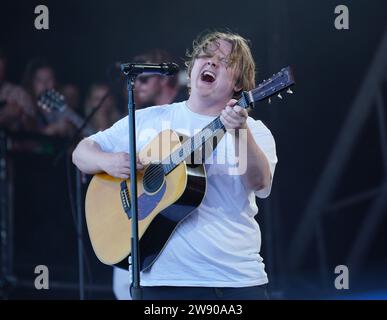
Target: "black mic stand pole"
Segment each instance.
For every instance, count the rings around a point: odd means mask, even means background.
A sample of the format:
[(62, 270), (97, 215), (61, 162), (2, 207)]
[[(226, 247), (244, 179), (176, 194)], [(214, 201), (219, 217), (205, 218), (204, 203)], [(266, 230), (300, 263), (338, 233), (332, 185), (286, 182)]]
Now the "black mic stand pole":
[(83, 174), (80, 170), (76, 169), (76, 199), (77, 233), (78, 258), (79, 283), (79, 287), (80, 301), (85, 299), (84, 273), (83, 248), (83, 226), (82, 219), (83, 215), (82, 214), (83, 210), (82, 209), (83, 205), (82, 200), (82, 186)]
[(130, 170), (130, 189), (131, 211), (131, 254), (132, 276), (131, 295), (133, 300), (142, 300), (142, 291), (140, 285), (139, 248), (138, 225), (137, 192), (136, 162), (136, 140), (135, 117), (135, 106), (133, 92), (134, 81), (137, 75), (137, 74), (124, 73), (127, 77), (128, 103), (129, 140)]

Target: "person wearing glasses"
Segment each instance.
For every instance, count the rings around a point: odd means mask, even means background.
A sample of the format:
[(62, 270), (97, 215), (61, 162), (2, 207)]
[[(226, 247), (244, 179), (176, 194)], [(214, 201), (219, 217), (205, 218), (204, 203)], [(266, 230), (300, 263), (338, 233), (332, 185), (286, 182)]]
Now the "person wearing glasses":
[[(170, 104), (174, 101), (179, 92), (178, 75), (171, 76), (167, 76), (155, 74), (141, 74), (136, 78), (135, 85), (135, 99), (136, 109), (142, 109), (150, 106)], [(171, 54), (164, 50), (158, 49), (154, 49), (150, 51), (137, 56), (133, 59), (135, 63), (154, 63), (156, 64), (166, 62), (173, 62), (173, 58)], [(127, 94), (126, 86), (125, 88), (125, 93)]]

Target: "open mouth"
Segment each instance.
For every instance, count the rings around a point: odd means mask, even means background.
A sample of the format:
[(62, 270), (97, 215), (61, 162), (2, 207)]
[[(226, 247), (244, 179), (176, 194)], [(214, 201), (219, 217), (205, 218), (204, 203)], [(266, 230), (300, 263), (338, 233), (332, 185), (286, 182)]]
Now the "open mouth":
[(212, 83), (216, 80), (216, 76), (215, 73), (214, 73), (210, 71), (206, 70), (202, 72), (201, 76), (201, 80), (208, 83)]

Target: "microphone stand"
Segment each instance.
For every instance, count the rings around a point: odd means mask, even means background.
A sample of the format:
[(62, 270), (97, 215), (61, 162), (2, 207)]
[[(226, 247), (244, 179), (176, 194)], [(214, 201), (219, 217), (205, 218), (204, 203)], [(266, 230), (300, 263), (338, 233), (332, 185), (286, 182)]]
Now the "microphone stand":
[(131, 215), (131, 228), (132, 232), (131, 239), (131, 254), (132, 276), (131, 295), (133, 300), (142, 300), (142, 291), (140, 285), (139, 248), (138, 225), (137, 190), (136, 163), (136, 141), (135, 118), (135, 107), (133, 91), (134, 83), (137, 73), (132, 73), (123, 71), (127, 78), (128, 102), (129, 141), (130, 169), (130, 181)]
[(84, 263), (83, 240), (83, 236), (82, 209), (83, 205), (82, 200), (82, 185), (83, 181), (82, 177), (83, 173), (80, 170), (76, 169), (76, 205), (77, 227), (77, 236), (78, 258), (79, 282), (79, 290), (80, 300), (85, 300), (85, 290), (84, 269)]
[(136, 170), (136, 140), (135, 117), (135, 107), (133, 90), (134, 88), (134, 82), (138, 74), (145, 73), (159, 73), (167, 75), (174, 75), (179, 69), (178, 65), (174, 63), (164, 63), (156, 65), (152, 64), (141, 64), (127, 63), (125, 64), (121, 64), (121, 70), (127, 78), (128, 102), (129, 145), (130, 165), (130, 183), (131, 213), (131, 228), (132, 232), (131, 237), (131, 254), (132, 276), (131, 295), (133, 300), (142, 300), (142, 290), (140, 286), (140, 272), (139, 249), (138, 221), (137, 181)]

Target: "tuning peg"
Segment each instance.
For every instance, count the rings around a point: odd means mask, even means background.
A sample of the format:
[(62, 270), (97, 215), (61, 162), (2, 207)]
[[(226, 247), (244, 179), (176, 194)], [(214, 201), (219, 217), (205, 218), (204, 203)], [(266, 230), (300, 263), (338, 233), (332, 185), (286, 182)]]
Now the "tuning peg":
[(289, 88), (286, 92), (289, 94), (293, 94), (293, 91)]
[(271, 98), (269, 98), (268, 101), (269, 104), (271, 104)]
[(280, 99), (283, 99), (282, 95), (280, 93), (276, 96)]

